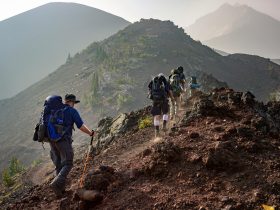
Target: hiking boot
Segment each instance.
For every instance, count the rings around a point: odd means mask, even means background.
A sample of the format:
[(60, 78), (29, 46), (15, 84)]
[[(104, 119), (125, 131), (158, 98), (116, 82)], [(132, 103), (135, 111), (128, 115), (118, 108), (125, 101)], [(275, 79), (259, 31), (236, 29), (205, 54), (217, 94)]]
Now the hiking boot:
[(63, 190), (54, 182), (53, 181), (50, 185), (50, 187), (57, 197), (62, 197), (63, 193)]
[(159, 137), (159, 130), (155, 130), (155, 138)]
[(166, 132), (167, 132), (167, 121), (164, 120), (163, 123), (163, 131)]

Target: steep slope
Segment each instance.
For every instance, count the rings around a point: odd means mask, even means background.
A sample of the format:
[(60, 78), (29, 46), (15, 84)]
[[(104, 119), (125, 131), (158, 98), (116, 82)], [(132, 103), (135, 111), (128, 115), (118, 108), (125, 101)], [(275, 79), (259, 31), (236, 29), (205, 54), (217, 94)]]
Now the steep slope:
[[(49, 3), (21, 14), (0, 22), (0, 57), (0, 71), (1, 75), (0, 82), (0, 99), (12, 96), (38, 81), (52, 72), (67, 59), (68, 54), (72, 55), (83, 49), (92, 42), (102, 40), (122, 29), (130, 23), (121, 18), (94, 8), (82, 5), (71, 3)], [(23, 79), (22, 75), (29, 75)]]
[[(168, 74), (171, 69), (180, 65), (184, 66), (186, 75), (197, 75), (199, 80), (202, 84), (202, 90), (209, 91), (216, 87), (226, 86), (226, 82), (232, 87), (242, 90), (251, 89), (259, 98), (266, 99), (279, 83), (280, 67), (266, 59), (244, 55), (232, 55), (224, 57), (197, 42), (193, 41), (182, 29), (177, 27), (171, 21), (162, 21), (150, 19), (134, 23), (118, 33), (101, 42), (91, 44), (87, 49), (70, 59), (55, 72), (11, 99), (0, 102), (1, 110), (0, 116), (1, 166), (5, 165), (13, 154), (18, 154), (22, 160), (28, 163), (36, 157), (35, 153), (41, 150), (40, 145), (33, 143), (31, 139), (33, 126), (37, 120), (44, 100), (47, 95), (56, 93), (61, 95), (72, 92), (82, 99), (82, 103), (79, 108), (88, 125), (94, 125), (100, 117), (114, 115), (120, 112), (127, 112), (144, 106), (151, 102), (147, 98), (147, 86), (153, 75), (156, 75), (161, 72)], [(82, 140), (83, 136), (73, 138)]]
[[(108, 141), (91, 160), (85, 178), (84, 188), (88, 190), (95, 190), (101, 193), (103, 200), (88, 202), (80, 200), (75, 191), (83, 169), (83, 160), (79, 157), (75, 162), (75, 166), (70, 175), (70, 180), (65, 195), (59, 199), (55, 197), (48, 186), (50, 181), (38, 186), (32, 187), (5, 201), (1, 207), (8, 207), (12, 209), (31, 209), (35, 207), (45, 209), (186, 209), (261, 209), (262, 203), (277, 207), (280, 205), (279, 198), (279, 177), (280, 173), (279, 164), (280, 147), (279, 140), (279, 103), (270, 103), (265, 106), (261, 103), (255, 102), (250, 93), (242, 93), (227, 89), (212, 90), (212, 94), (198, 94), (187, 102), (188, 106), (181, 118), (181, 122), (170, 129), (169, 134), (157, 139), (153, 139), (153, 129), (149, 127), (140, 130), (137, 125), (140, 119), (148, 115), (149, 107), (138, 111), (129, 113), (121, 120), (117, 118), (113, 120), (113, 125), (106, 126), (107, 118), (100, 121), (98, 142)], [(116, 130), (114, 126), (118, 127), (118, 133), (111, 133), (111, 139), (109, 130)]]
[(269, 58), (278, 58), (280, 55), (280, 46), (279, 42), (280, 30), (280, 21), (276, 20), (269, 16), (259, 12), (245, 5), (238, 5), (232, 6), (227, 3), (214, 12), (199, 19), (192, 25), (185, 30), (194, 38), (201, 40), (203, 43), (216, 49), (231, 53), (243, 53), (257, 55)]

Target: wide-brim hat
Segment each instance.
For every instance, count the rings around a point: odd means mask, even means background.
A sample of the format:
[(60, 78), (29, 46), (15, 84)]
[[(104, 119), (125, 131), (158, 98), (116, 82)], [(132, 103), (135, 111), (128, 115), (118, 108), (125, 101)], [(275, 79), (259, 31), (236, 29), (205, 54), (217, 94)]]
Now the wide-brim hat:
[(71, 101), (75, 103), (76, 105), (76, 103), (80, 103), (80, 100), (77, 100), (75, 95), (73, 94), (66, 94), (65, 97), (65, 101)]

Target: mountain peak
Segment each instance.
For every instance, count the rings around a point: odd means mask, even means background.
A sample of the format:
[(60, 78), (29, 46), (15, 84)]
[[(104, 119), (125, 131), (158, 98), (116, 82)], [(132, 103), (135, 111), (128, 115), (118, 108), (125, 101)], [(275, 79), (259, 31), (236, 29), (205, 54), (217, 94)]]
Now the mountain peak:
[(232, 5), (228, 3), (225, 3), (221, 5), (219, 9), (221, 9), (232, 8), (233, 6)]
[(235, 4), (233, 5), (226, 3), (215, 11), (199, 19), (192, 25), (187, 28), (187, 32), (194, 38), (204, 42), (207, 45), (219, 50), (231, 53), (243, 53), (263, 56), (273, 58), (280, 57), (279, 45), (277, 45), (280, 34), (280, 22), (275, 19), (244, 4)]
[(254, 10), (253, 8), (245, 4), (236, 3), (234, 4), (226, 3), (222, 5), (216, 10), (216, 12), (220, 10), (224, 12), (230, 10), (236, 10), (245, 9), (249, 9)]

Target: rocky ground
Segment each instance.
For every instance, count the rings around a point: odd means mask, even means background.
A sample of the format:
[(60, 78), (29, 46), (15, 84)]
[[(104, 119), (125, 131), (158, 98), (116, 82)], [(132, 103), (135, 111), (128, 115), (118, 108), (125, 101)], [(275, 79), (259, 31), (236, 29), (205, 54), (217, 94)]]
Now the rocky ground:
[[(83, 170), (83, 161), (82, 156), (75, 161), (75, 166), (71, 172), (67, 190), (63, 198), (56, 198), (49, 188), (49, 182), (29, 188), (5, 201), (0, 208), (13, 209), (188, 209), (213, 210), (220, 209), (227, 210), (262, 209), (261, 204), (280, 207), (280, 150), (279, 133), (280, 123), (280, 103), (269, 103), (265, 105), (255, 101), (252, 94), (235, 92), (229, 89), (218, 89), (207, 95), (199, 93), (187, 101), (184, 113), (179, 116), (180, 121), (174, 126), (170, 126), (170, 131), (161, 138), (154, 139), (153, 127), (138, 130), (138, 120), (149, 114), (149, 107), (139, 111), (121, 115), (115, 119), (109, 118), (100, 121), (98, 139), (94, 158), (91, 158), (85, 178), (84, 189), (94, 193), (92, 201), (82, 201), (77, 192), (79, 179)], [(86, 151), (86, 148), (82, 148), (76, 152)]]

